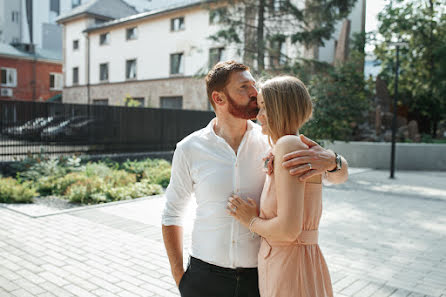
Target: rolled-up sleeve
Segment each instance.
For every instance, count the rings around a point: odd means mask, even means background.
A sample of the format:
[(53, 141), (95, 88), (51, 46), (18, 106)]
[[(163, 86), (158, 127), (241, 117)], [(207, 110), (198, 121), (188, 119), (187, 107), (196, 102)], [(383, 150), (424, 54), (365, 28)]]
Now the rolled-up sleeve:
[(162, 224), (166, 226), (175, 225), (182, 226), (186, 207), (191, 200), (193, 189), (193, 182), (190, 173), (190, 169), (188, 161), (181, 146), (178, 145), (174, 153), (172, 163), (171, 178), (165, 194), (166, 200), (162, 216)]

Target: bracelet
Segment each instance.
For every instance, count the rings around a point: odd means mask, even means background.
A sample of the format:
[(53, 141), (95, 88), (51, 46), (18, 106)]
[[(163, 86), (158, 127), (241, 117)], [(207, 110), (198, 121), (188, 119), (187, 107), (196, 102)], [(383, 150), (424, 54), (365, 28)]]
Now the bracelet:
[(252, 229), (252, 227), (254, 223), (258, 218), (259, 220), (259, 217), (257, 216), (253, 217), (252, 217), (249, 224), (249, 230), (251, 233), (252, 238), (255, 238), (256, 234)]

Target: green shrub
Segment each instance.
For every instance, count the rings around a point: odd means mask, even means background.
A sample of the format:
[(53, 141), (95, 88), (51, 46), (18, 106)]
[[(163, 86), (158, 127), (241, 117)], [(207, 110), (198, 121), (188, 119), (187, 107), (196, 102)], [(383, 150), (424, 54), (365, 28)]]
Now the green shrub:
[(41, 196), (46, 196), (51, 195), (53, 194), (53, 190), (55, 186), (55, 183), (58, 178), (59, 177), (51, 176), (44, 176), (39, 179), (33, 183), (37, 190)]
[(112, 188), (106, 190), (106, 194), (111, 201), (125, 200), (147, 196), (156, 195), (162, 193), (162, 186), (155, 184), (151, 184), (146, 181), (141, 181), (143, 182), (138, 182), (133, 184), (129, 184), (128, 186)]
[(0, 178), (0, 202), (5, 203), (32, 203), (32, 198), (38, 195), (36, 191), (32, 186), (30, 182), (26, 182), (21, 184), (16, 180), (12, 178)]
[(84, 173), (76, 172), (72, 172), (62, 177), (55, 179), (53, 182), (52, 194), (57, 195), (64, 195), (69, 186), (77, 182), (87, 180), (88, 178)]
[(150, 183), (154, 184), (158, 184), (165, 188), (167, 187), (170, 181), (171, 172), (171, 168), (159, 168), (153, 167), (155, 168), (148, 168), (144, 170), (143, 179), (143, 180), (147, 180)]
[(36, 181), (43, 177), (48, 177), (53, 176), (57, 177), (65, 175), (67, 173), (67, 169), (59, 164), (59, 158), (55, 157), (50, 157), (49, 159), (43, 160), (38, 159), (36, 163), (31, 166), (28, 170), (19, 173), (20, 179)]
[(110, 175), (113, 169), (109, 168), (105, 163), (99, 162), (97, 163), (93, 163), (89, 162), (85, 167), (85, 172), (86, 176), (91, 177), (105, 177)]
[(126, 170), (112, 170), (104, 179), (107, 184), (112, 187), (115, 187), (126, 186), (127, 184), (131, 184), (136, 182), (136, 175), (125, 171)]
[(70, 202), (86, 204), (99, 203), (94, 199), (98, 196), (93, 194), (103, 193), (106, 189), (106, 187), (103, 181), (100, 177), (90, 177), (89, 179), (81, 180), (76, 182), (68, 187), (65, 193), (65, 196)]

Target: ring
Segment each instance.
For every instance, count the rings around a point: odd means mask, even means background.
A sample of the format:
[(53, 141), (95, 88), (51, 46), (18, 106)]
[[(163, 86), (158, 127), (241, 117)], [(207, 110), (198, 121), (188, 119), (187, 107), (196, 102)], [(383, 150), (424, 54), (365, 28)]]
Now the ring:
[(237, 208), (237, 206), (234, 206), (232, 210), (234, 211), (232, 212), (236, 212)]
[(312, 168), (312, 164), (310, 163), (308, 163), (310, 171)]

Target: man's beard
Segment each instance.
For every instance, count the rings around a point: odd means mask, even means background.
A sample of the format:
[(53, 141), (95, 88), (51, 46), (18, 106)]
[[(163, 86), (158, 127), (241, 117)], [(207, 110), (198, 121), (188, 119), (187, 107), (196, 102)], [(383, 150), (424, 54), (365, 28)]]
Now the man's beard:
[(253, 105), (252, 102), (256, 102), (257, 98), (253, 96), (254, 97), (251, 97), (249, 102), (245, 105), (240, 105), (235, 102), (229, 95), (228, 92), (224, 91), (224, 93), (227, 98), (229, 104), (228, 106), (228, 110), (230, 114), (237, 118), (245, 119), (247, 120), (251, 119), (255, 119), (258, 113), (259, 109), (257, 105), (258, 104)]

